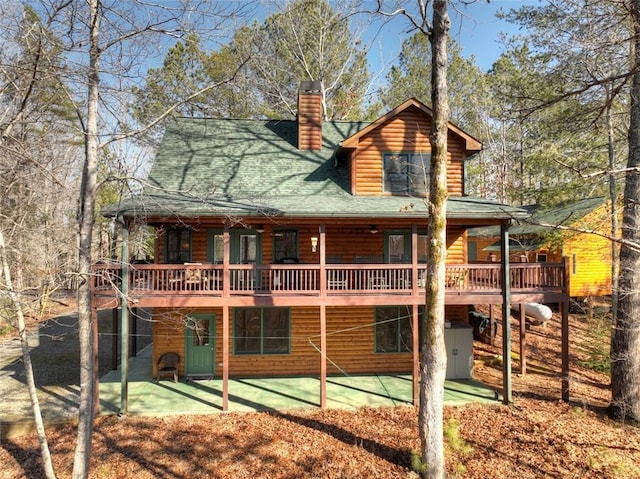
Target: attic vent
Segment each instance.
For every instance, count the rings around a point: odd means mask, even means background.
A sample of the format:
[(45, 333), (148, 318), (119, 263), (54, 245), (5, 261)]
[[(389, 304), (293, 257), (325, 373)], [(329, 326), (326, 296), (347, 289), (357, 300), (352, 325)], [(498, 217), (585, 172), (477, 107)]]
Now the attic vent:
[(323, 118), (322, 105), (322, 81), (302, 81), (300, 85), (298, 99), (298, 112), (297, 116), (298, 124), (298, 148), (302, 150), (322, 150), (322, 122)]

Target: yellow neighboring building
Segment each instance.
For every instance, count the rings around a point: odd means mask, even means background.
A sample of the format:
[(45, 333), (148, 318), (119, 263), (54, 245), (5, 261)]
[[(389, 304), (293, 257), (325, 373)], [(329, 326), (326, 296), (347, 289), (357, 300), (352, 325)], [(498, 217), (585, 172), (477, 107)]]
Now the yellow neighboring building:
[[(526, 207), (532, 214), (530, 219), (509, 229), (510, 239), (510, 262), (561, 262), (564, 256), (569, 258), (570, 297), (604, 296), (611, 294), (612, 256), (612, 242), (606, 237), (611, 235), (611, 203), (604, 198), (597, 197), (566, 203), (546, 210), (534, 206)], [(499, 232), (498, 227), (485, 227), (468, 230), (468, 262), (500, 261)]]

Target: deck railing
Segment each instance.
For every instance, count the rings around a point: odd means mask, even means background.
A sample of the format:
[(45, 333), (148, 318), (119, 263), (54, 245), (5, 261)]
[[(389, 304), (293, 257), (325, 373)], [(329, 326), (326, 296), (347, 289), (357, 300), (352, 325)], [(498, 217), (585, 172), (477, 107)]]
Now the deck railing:
[[(393, 294), (411, 294), (415, 289), (424, 290), (426, 279), (426, 267), (420, 264), (414, 272), (411, 264), (326, 264), (323, 269), (319, 264), (306, 264), (228, 265), (228, 279), (222, 264), (136, 264), (128, 266), (129, 295), (210, 295), (214, 296), (261, 295), (322, 295)], [(460, 292), (499, 293), (502, 288), (500, 263), (446, 265), (445, 285), (448, 292)], [(515, 263), (510, 265), (510, 284), (512, 291), (562, 291), (566, 289), (563, 263)], [(122, 287), (122, 264), (97, 264), (93, 266), (92, 285), (95, 295), (115, 295)], [(321, 281), (322, 270), (325, 278)]]

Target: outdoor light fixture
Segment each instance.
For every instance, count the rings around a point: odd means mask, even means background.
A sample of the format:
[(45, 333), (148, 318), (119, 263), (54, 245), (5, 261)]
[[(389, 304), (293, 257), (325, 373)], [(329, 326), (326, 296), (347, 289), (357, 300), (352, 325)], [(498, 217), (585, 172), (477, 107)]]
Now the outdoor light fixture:
[(318, 237), (311, 237), (311, 242), (312, 252), (316, 253), (318, 242)]
[(256, 227), (256, 231), (261, 234), (264, 232), (264, 226), (261, 224)]
[(370, 225), (370, 233), (375, 234), (379, 231), (378, 230), (377, 225)]

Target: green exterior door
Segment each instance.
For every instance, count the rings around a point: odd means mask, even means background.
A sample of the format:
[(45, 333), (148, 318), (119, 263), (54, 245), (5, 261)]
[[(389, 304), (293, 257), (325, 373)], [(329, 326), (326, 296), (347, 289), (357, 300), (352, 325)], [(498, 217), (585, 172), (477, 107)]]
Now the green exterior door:
[(215, 371), (215, 315), (211, 314), (206, 315), (202, 314), (192, 314), (185, 317), (186, 322), (185, 333), (185, 374), (188, 376), (213, 376)]

